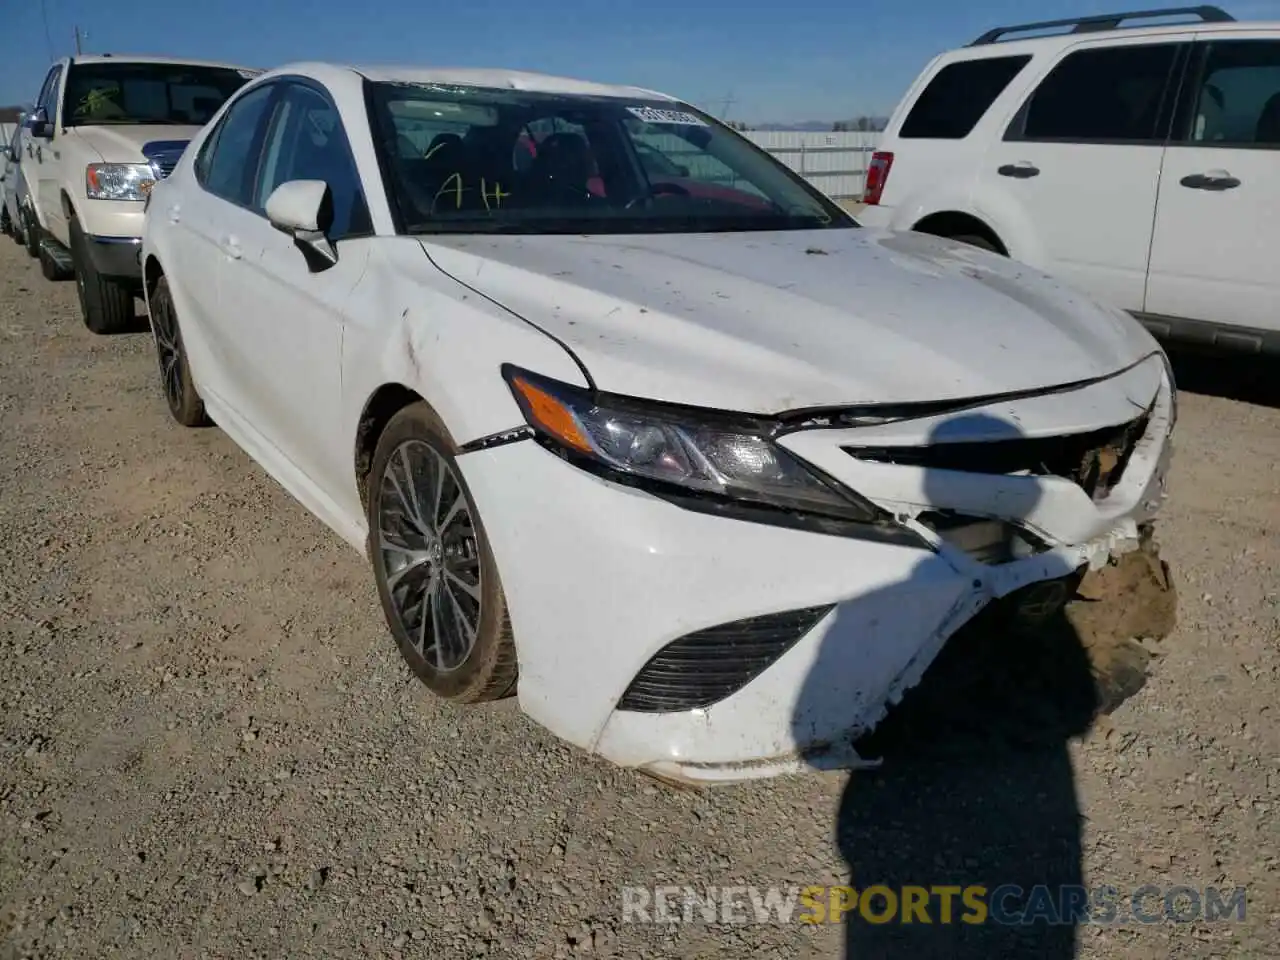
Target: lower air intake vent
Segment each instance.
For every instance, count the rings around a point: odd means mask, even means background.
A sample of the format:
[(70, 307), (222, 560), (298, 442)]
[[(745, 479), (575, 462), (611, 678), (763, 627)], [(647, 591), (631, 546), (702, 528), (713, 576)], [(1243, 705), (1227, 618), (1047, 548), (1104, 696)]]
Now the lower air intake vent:
[(674, 712), (707, 707), (735, 693), (770, 666), (823, 618), (835, 605), (826, 605), (744, 619), (688, 634), (672, 642), (658, 652), (635, 677), (618, 704), (620, 710), (651, 713)]

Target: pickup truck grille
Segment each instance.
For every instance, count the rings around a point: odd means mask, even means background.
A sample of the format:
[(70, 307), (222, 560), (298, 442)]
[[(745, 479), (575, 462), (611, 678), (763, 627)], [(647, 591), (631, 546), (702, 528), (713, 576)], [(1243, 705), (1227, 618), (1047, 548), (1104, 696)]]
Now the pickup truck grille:
[(144, 144), (141, 152), (151, 163), (159, 178), (163, 179), (171, 174), (189, 141), (185, 140), (172, 140), (168, 141), (152, 141)]

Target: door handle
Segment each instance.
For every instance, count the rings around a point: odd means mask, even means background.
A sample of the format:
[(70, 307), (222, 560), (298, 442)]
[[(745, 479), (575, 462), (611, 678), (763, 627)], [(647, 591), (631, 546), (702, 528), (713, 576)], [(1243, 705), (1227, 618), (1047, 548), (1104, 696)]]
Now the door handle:
[(231, 236), (223, 237), (222, 246), (224, 254), (231, 259), (240, 259), (242, 256), (242, 250), (238, 238)]
[(1040, 172), (1039, 168), (1029, 161), (1020, 161), (1013, 164), (1007, 164), (1000, 166), (997, 170), (998, 175), (1019, 179), (1025, 179), (1037, 176)]
[(1193, 189), (1216, 191), (1232, 189), (1241, 185), (1241, 181), (1224, 170), (1211, 170), (1203, 173), (1188, 175), (1179, 181), (1182, 186)]
[(180, 222), (180, 206), (176, 204), (169, 206), (168, 213), (168, 222), (175, 224)]

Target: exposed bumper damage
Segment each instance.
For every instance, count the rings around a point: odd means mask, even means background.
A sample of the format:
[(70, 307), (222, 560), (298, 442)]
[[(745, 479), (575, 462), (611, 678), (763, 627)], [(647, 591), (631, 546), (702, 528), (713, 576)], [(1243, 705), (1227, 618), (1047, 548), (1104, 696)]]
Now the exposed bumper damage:
[(968, 625), (996, 623), (1024, 631), (1034, 645), (1037, 627), (1067, 611), (1098, 674), (1102, 707), (1131, 691), (1144, 663), (1133, 651), (1136, 638), (1162, 636), (1172, 627), (1174, 595), (1152, 538), (1150, 525), (1162, 502), (1175, 409), (1172, 385), (1158, 355), (1114, 377), (1050, 395), (995, 400), (962, 411), (844, 427), (836, 418), (781, 436), (780, 445), (892, 514), (891, 529), (834, 535), (690, 509), (575, 469), (531, 441), (468, 452), (459, 460), (493, 541), (520, 655), (519, 701), (526, 713), (565, 739), (616, 762), (680, 784), (722, 783), (798, 771), (873, 765), (854, 747), (921, 678), (950, 639)]

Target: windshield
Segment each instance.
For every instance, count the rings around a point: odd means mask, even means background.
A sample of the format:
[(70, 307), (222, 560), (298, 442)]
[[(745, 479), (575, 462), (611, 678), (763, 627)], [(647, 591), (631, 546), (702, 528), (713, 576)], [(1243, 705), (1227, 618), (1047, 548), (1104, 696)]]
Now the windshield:
[(374, 83), (372, 87), (373, 127), (385, 164), (389, 189), (408, 233), (481, 232), (596, 234), (776, 230), (857, 227), (853, 219), (758, 147), (706, 115), (681, 103), (435, 84)]
[(90, 63), (71, 65), (67, 79), (62, 122), (64, 126), (115, 124), (165, 124), (202, 126), (208, 122), (226, 100), (253, 76), (253, 72), (227, 68), (165, 63)]

